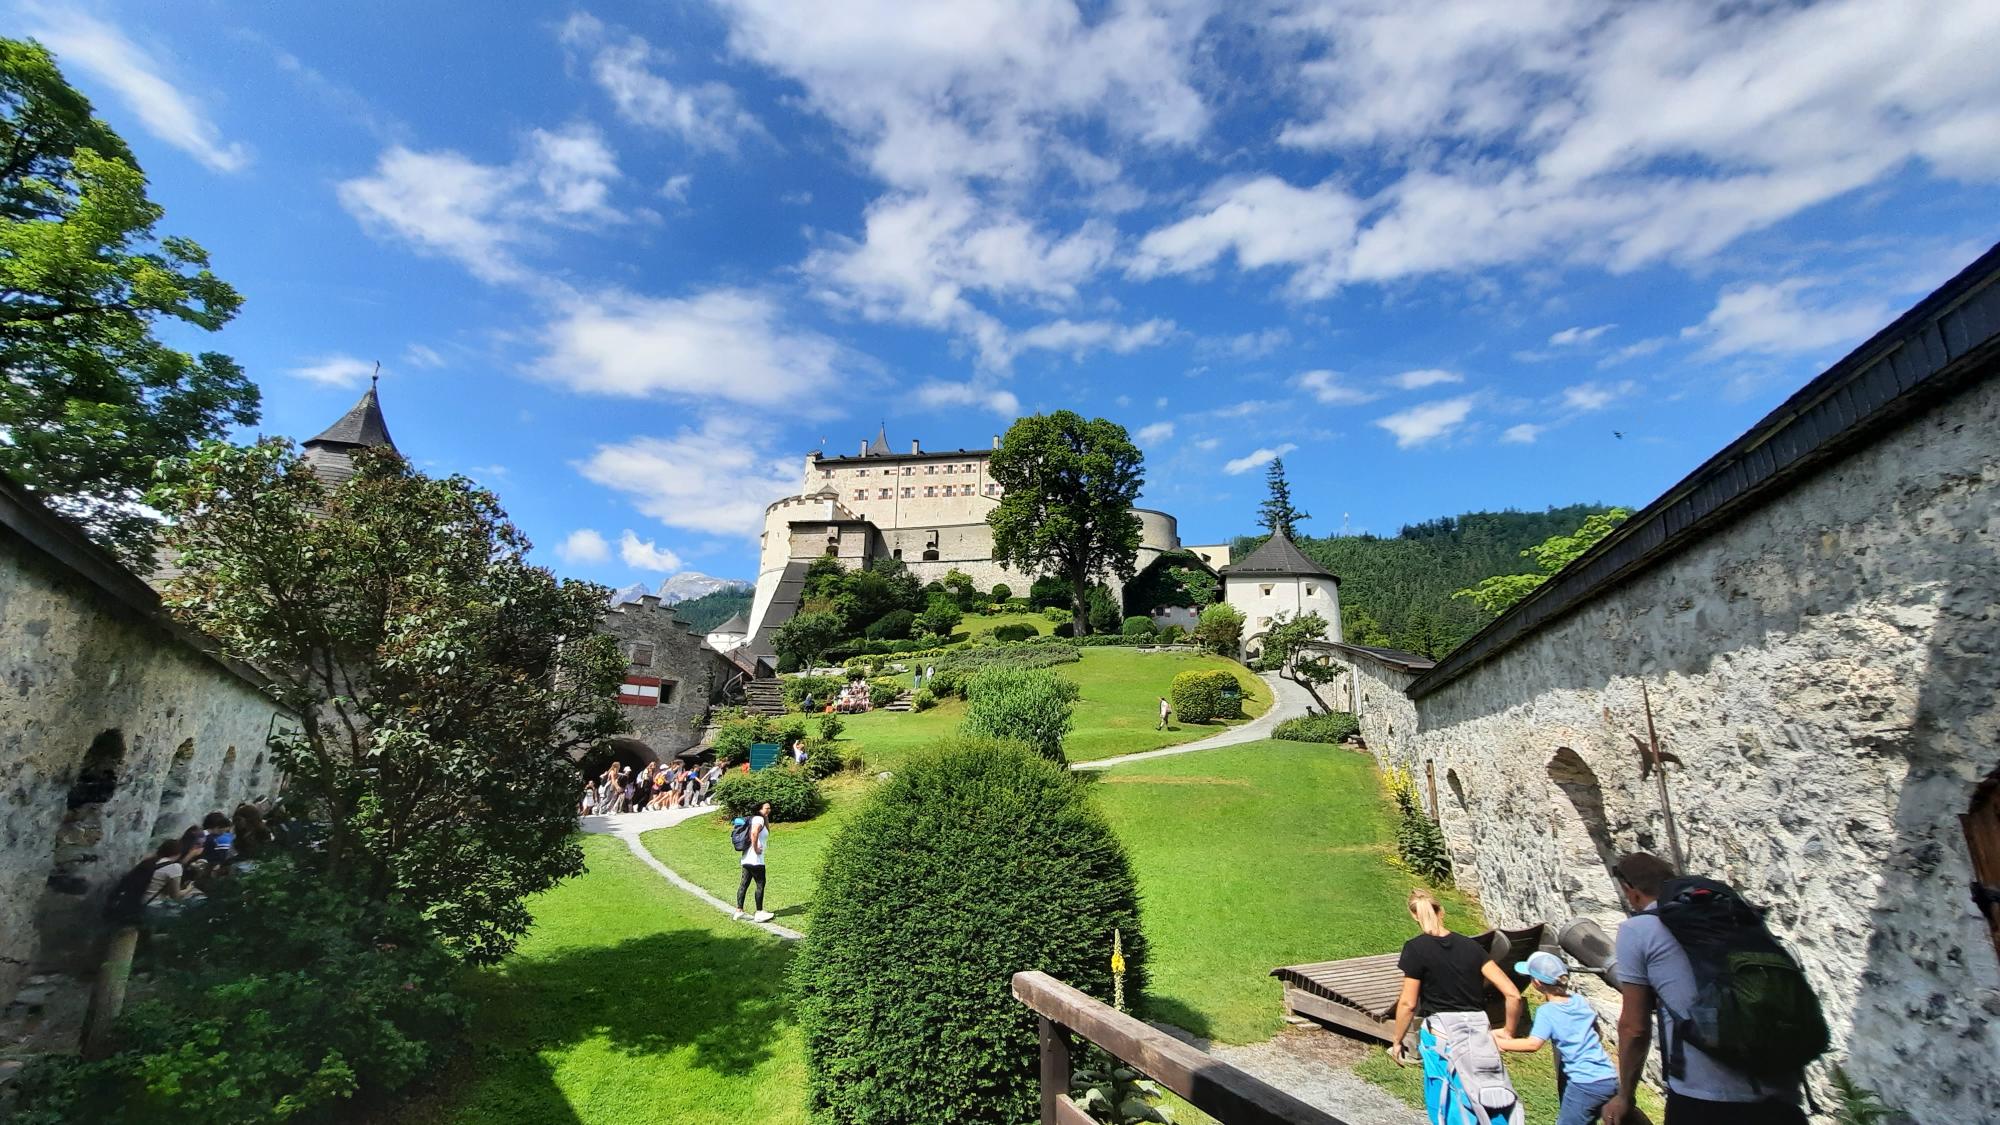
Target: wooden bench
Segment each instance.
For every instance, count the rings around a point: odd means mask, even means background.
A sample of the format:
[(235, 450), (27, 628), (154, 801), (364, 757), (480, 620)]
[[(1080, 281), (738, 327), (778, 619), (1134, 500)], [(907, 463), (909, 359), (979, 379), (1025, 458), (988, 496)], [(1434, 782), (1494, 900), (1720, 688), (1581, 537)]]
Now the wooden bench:
[[(1269, 974), (1283, 982), (1286, 1013), (1316, 1019), (1387, 1043), (1391, 1037), (1403, 977), (1398, 967), (1399, 953), (1388, 953), (1338, 960), (1278, 967)], [(1513, 965), (1541, 946), (1545, 929), (1543, 923), (1517, 930), (1492, 930), (1474, 936), (1518, 985), (1526, 983), (1513, 972)], [(1497, 1027), (1500, 1004), (1490, 1005)]]

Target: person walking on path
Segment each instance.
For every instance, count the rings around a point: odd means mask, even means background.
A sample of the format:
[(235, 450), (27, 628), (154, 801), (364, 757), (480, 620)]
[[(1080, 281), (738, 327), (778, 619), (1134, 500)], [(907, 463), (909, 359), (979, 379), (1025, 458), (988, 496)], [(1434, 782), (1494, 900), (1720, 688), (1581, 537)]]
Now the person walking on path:
[(771, 809), (770, 801), (761, 803), (749, 821), (747, 845), (743, 851), (740, 863), (741, 872), (736, 899), (736, 920), (743, 920), (746, 893), (754, 880), (755, 886), (755, 912), (750, 919), (760, 923), (770, 921), (775, 915), (764, 910), (767, 872), (766, 855)]
[(1406, 1064), (1405, 1040), (1414, 1016), (1420, 1021), (1418, 1037), (1427, 1113), (1432, 1125), (1472, 1120), (1521, 1124), (1523, 1113), (1489, 1029), (1485, 994), (1489, 984), (1505, 1002), (1504, 1034), (1512, 1039), (1524, 1005), (1518, 988), (1479, 942), (1445, 928), (1442, 907), (1430, 892), (1421, 888), (1411, 891), (1406, 905), (1422, 932), (1405, 943), (1397, 964), (1404, 977), (1397, 1005), (1389, 1055), (1399, 1066)]
[(1171, 713), (1171, 705), (1165, 696), (1159, 698), (1159, 720), (1156, 730), (1166, 730)]
[[(1700, 987), (1693, 960), (1659, 914), (1662, 892), (1670, 882), (1706, 884), (1705, 880), (1677, 880), (1673, 867), (1658, 857), (1644, 852), (1625, 855), (1612, 870), (1634, 915), (1621, 924), (1616, 941), (1616, 964), (1623, 1004), (1618, 1024), (1618, 1091), (1603, 1109), (1605, 1125), (1645, 1121), (1632, 1102), (1652, 1043), (1654, 1017), (1657, 1010), (1667, 1092), (1665, 1125), (1806, 1125), (1807, 1119), (1798, 1104), (1801, 1072), (1753, 1077), (1692, 1043), (1682, 1022), (1697, 1007)], [(1766, 1037), (1769, 1051), (1783, 1049), (1781, 1042)]]
[(1492, 1032), (1497, 1047), (1504, 1052), (1533, 1053), (1545, 1043), (1553, 1043), (1564, 1080), (1556, 1125), (1585, 1125), (1598, 1120), (1600, 1109), (1618, 1090), (1617, 1074), (1596, 1031), (1597, 1015), (1588, 1001), (1568, 989), (1569, 966), (1551, 952), (1537, 951), (1514, 966), (1516, 973), (1528, 976), (1545, 1001), (1536, 1009), (1528, 1036), (1514, 1039), (1498, 1031)]

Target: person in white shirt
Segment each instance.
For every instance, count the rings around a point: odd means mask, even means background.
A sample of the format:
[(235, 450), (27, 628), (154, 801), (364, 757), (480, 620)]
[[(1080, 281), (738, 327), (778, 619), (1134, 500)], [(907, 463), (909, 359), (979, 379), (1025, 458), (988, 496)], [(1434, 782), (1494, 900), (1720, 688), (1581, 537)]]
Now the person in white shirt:
[(762, 802), (749, 822), (748, 844), (740, 860), (741, 874), (736, 900), (735, 919), (744, 919), (745, 896), (754, 880), (755, 886), (755, 912), (750, 919), (759, 923), (770, 921), (775, 915), (764, 910), (767, 871), (766, 857), (771, 809), (770, 801)]

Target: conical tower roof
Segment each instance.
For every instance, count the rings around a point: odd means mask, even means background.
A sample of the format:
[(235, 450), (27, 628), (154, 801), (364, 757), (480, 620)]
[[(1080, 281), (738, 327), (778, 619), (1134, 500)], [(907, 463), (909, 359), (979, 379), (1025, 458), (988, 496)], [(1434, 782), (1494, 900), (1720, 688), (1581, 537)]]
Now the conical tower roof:
[(1338, 581), (1337, 577), (1304, 554), (1282, 529), (1277, 529), (1267, 541), (1240, 561), (1223, 568), (1221, 573), (1230, 576), (1258, 575), (1324, 577)]
[(747, 635), (749, 631), (749, 621), (745, 613), (739, 612), (731, 616), (728, 620), (714, 628), (711, 632), (722, 634), (738, 634)]
[(377, 386), (371, 381), (371, 386), (346, 414), (317, 436), (303, 443), (308, 450), (317, 447), (385, 447), (395, 449), (379, 404)]
[(886, 437), (886, 425), (884, 421), (878, 430), (878, 434), (869, 447), (868, 451), (870, 455), (887, 455), (891, 453)]

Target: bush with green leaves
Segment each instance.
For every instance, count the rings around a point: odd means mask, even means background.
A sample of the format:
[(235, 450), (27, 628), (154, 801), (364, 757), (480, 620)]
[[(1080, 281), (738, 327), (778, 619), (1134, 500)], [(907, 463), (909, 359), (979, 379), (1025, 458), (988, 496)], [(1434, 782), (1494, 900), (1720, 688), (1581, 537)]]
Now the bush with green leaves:
[(1208, 650), (1219, 655), (1234, 657), (1240, 652), (1245, 618), (1241, 611), (1225, 603), (1217, 603), (1205, 607), (1201, 612), (1192, 635), (1194, 640)]
[(912, 707), (914, 711), (920, 712), (928, 711), (937, 705), (938, 697), (930, 688), (926, 687), (916, 691), (912, 698)]
[(939, 593), (932, 595), (926, 608), (916, 616), (915, 623), (917, 628), (926, 634), (941, 637), (948, 637), (963, 619), (963, 610), (949, 595)]
[(1032, 607), (1040, 609), (1062, 608), (1066, 613), (1072, 609), (1073, 591), (1063, 578), (1056, 576), (1045, 576), (1032, 582), (1028, 597)]
[(1150, 617), (1140, 616), (1130, 616), (1123, 621), (1120, 631), (1124, 636), (1135, 636), (1152, 637), (1158, 632), (1155, 624)]
[(990, 632), (994, 641), (1002, 643), (1016, 643), (1028, 640), (1038, 635), (1038, 630), (1031, 624), (1022, 622), (999, 625)]
[(1440, 827), (1423, 808), (1412, 774), (1407, 770), (1391, 769), (1387, 778), (1399, 815), (1396, 837), (1397, 860), (1409, 871), (1432, 884), (1442, 886), (1449, 882), (1451, 874), (1451, 858)]
[(866, 627), (863, 635), (872, 640), (906, 640), (912, 633), (916, 616), (912, 611), (905, 609), (894, 609)]
[(994, 666), (977, 673), (967, 685), (966, 696), (969, 704), (964, 729), (969, 734), (1014, 740), (1055, 761), (1064, 762), (1063, 742), (1072, 727), (1072, 709), (1081, 694), (1076, 683), (1049, 670)]
[(1071, 624), (1074, 619), (1074, 612), (1066, 605), (1048, 607), (1042, 610), (1043, 616), (1053, 624), (1057, 626)]
[(1169, 625), (1159, 631), (1157, 641), (1162, 644), (1172, 644), (1179, 643), (1186, 637), (1186, 630), (1178, 625)]
[(1174, 676), (1170, 691), (1170, 700), (1176, 719), (1190, 723), (1203, 723), (1241, 716), (1241, 684), (1233, 674), (1225, 669), (1184, 671)]
[(1359, 734), (1358, 721), (1354, 715), (1343, 711), (1294, 717), (1279, 723), (1272, 732), (1273, 739), (1319, 743), (1340, 744)]
[(869, 680), (869, 698), (871, 707), (878, 708), (886, 707), (902, 694), (903, 688), (901, 684), (894, 680), (884, 678)]
[(964, 698), (966, 686), (971, 674), (960, 668), (948, 666), (936, 669), (926, 681), (924, 690), (929, 692), (936, 698)]
[(755, 743), (772, 743), (784, 747), (806, 736), (807, 720), (804, 715), (791, 715), (778, 720), (767, 715), (745, 715), (718, 722), (710, 747), (724, 765), (733, 765), (748, 760), (751, 745)]
[(272, 859), (220, 883), (202, 906), (173, 919), (149, 948), (151, 985), (116, 1023), (117, 1052), (102, 1060), (49, 1057), (23, 1071), (13, 1120), (21, 1125), (95, 1125), (107, 1122), (196, 1121), (245, 1125), (327, 1119), (357, 1100), (383, 1098), (435, 1070), (462, 1040), (469, 1005), (450, 988), (461, 963), (442, 947), (430, 925), (410, 905), (372, 902), (284, 859)]
[(831, 742), (839, 738), (844, 728), (844, 722), (839, 714), (827, 713), (819, 716), (817, 720), (817, 725), (820, 739), (826, 742)]
[(713, 799), (733, 816), (746, 816), (754, 813), (765, 800), (771, 802), (774, 818), (781, 821), (794, 822), (809, 820), (825, 811), (826, 800), (816, 781), (805, 772), (785, 765), (747, 772), (729, 772), (717, 783)]
[(1013, 599), (1013, 593), (1011, 587), (1004, 583), (996, 583), (990, 591), (991, 602), (997, 606), (1006, 604)]
[(1109, 953), (1114, 930), (1122, 932), (1128, 992), (1143, 992), (1147, 961), (1134, 874), (1123, 848), (1082, 784), (1064, 768), (1010, 743), (961, 736), (919, 754), (879, 787), (828, 844), (814, 897), (813, 926), (792, 962), (791, 973), (807, 1058), (809, 1109), (825, 1125), (937, 1122), (1012, 1125), (1035, 1119), (1039, 1086), (1036, 1017), (1009, 994), (1012, 973), (1038, 969), (1109, 1003), (1113, 992)]
[(816, 708), (823, 706), (834, 698), (845, 684), (845, 677), (838, 675), (799, 675), (785, 677), (783, 681), (783, 692), (787, 707), (800, 710), (808, 696), (813, 700)]
[(808, 743), (808, 758), (803, 768), (807, 776), (815, 780), (822, 780), (840, 772), (847, 767), (847, 760), (831, 741)]

